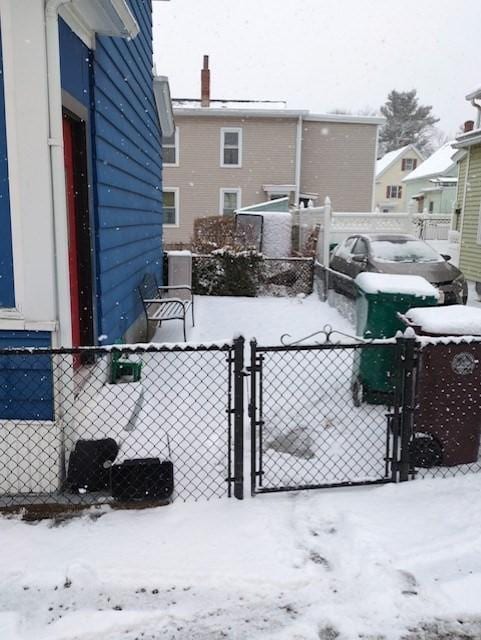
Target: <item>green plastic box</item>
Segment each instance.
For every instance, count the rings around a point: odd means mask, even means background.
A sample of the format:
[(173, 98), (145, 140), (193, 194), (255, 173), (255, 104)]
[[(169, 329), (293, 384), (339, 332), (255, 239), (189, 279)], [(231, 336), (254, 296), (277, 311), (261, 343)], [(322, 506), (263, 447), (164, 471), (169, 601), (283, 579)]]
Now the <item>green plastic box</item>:
[[(410, 308), (438, 305), (439, 296), (437, 289), (422, 277), (371, 273), (362, 273), (355, 280), (357, 291), (357, 335), (367, 340), (374, 339), (393, 338), (398, 331), (404, 331), (406, 327), (396, 314), (405, 314)], [(391, 404), (395, 378), (395, 345), (391, 348), (385, 347), (365, 347), (356, 351), (353, 364), (352, 393), (354, 402), (357, 407), (364, 401), (374, 404)]]

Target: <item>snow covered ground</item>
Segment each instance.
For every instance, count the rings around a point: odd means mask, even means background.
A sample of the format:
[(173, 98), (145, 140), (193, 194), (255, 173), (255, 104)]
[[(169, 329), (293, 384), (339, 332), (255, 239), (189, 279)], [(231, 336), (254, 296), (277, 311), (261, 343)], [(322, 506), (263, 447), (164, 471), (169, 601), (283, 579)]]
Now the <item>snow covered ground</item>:
[(227, 499), (205, 503), (179, 503), (151, 510), (115, 512), (105, 507), (69, 521), (28, 524), (17, 519), (0, 519), (0, 639), (5, 640), (122, 640), (146, 639), (205, 640), (308, 640), (481, 638), (481, 500), (481, 476), (442, 480), (433, 480), (365, 489), (335, 490), (258, 497), (241, 502)]
[[(187, 336), (189, 341), (198, 342), (206, 342), (228, 340), (239, 334), (243, 334), (247, 341), (255, 337), (259, 344), (280, 344), (280, 336), (287, 333), (297, 340), (321, 329), (327, 324), (342, 332), (353, 334), (354, 328), (335, 309), (320, 301), (316, 294), (306, 297), (301, 296), (292, 298), (266, 297), (252, 298), (195, 296), (195, 328), (188, 325)], [(153, 339), (154, 342), (174, 342), (182, 340), (182, 329), (180, 321), (170, 321), (158, 329)]]
[[(222, 498), (206, 502), (175, 502), (169, 506), (143, 511), (115, 511), (105, 505), (72, 519), (26, 523), (17, 518), (0, 517), (0, 640), (275, 640), (412, 640), (481, 638), (481, 475), (364, 488), (327, 490), (247, 497), (243, 502)], [(297, 340), (329, 324), (349, 335), (354, 331), (350, 324), (329, 306), (314, 297), (288, 299), (196, 298), (196, 325), (188, 337), (197, 342), (230, 339), (235, 332), (257, 337), (262, 344), (277, 344), (285, 332)], [(181, 327), (172, 322), (160, 330), (156, 339), (176, 341), (181, 336)], [(169, 378), (190, 376), (187, 364), (180, 368), (164, 363)], [(327, 438), (332, 440), (337, 415), (328, 418)], [(281, 403), (283, 398), (272, 396), (265, 409)], [(175, 413), (181, 400), (169, 395)], [(297, 380), (286, 380), (287, 391), (295, 385)], [(154, 369), (146, 363), (146, 379)], [(170, 389), (163, 379), (162, 390)]]

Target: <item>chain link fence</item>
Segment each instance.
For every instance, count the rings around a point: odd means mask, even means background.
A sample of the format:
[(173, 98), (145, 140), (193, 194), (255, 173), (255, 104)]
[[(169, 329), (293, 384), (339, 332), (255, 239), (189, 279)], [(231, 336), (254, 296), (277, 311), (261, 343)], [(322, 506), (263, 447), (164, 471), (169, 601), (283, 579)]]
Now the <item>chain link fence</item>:
[[(0, 506), (7, 507), (37, 504), (56, 504), (75, 505), (117, 502), (157, 502), (178, 498), (182, 500), (231, 496), (234, 479), (234, 445), (242, 447), (242, 424), (233, 410), (237, 376), (243, 365), (243, 338), (230, 343), (207, 345), (152, 346), (125, 348), (86, 348), (79, 350), (0, 350)], [(235, 495), (241, 497), (238, 486)]]
[(193, 293), (201, 295), (262, 296), (295, 296), (301, 294), (308, 295), (313, 292), (314, 269), (314, 260), (310, 258), (267, 258), (255, 252), (242, 252), (238, 253), (225, 251), (219, 254), (199, 255), (193, 255)]
[(333, 344), (275, 347), (260, 347), (254, 340), (251, 344), (251, 400), (250, 404), (252, 452), (252, 493), (373, 483), (391, 481), (393, 476), (390, 464), (393, 456), (392, 435), (387, 418), (388, 408), (396, 403), (394, 382), (387, 379), (376, 387), (359, 388), (360, 370), (364, 367), (385, 367), (387, 358), (393, 361), (396, 344), (371, 345), (353, 344)]

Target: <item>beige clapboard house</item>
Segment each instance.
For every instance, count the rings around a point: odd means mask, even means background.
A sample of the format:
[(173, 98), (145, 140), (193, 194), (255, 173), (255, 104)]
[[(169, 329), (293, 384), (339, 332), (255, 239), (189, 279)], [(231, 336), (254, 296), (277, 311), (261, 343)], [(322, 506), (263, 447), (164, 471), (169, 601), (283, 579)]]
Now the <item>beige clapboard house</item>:
[(310, 202), (320, 205), (328, 195), (337, 211), (371, 211), (373, 206), (374, 182), (378, 127), (384, 120), (376, 117), (340, 115), (316, 115), (306, 111), (286, 109), (285, 103), (211, 100), (208, 60), (204, 58), (201, 99), (173, 100), (176, 131), (174, 137), (163, 140), (164, 242), (166, 247), (190, 242), (195, 218), (216, 215), (231, 215), (238, 208), (289, 195), (291, 203)]
[(376, 162), (375, 207), (382, 212), (389, 213), (397, 213), (406, 212), (408, 208), (408, 200), (406, 192), (406, 186), (402, 181), (423, 162), (424, 158), (414, 145), (411, 144), (387, 153)]

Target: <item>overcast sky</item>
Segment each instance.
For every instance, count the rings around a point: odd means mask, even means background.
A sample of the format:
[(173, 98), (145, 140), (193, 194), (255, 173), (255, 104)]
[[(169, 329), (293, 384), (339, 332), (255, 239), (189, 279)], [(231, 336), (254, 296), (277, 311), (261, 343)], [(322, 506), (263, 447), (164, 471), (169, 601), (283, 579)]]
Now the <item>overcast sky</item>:
[(447, 134), (454, 134), (463, 121), (474, 116), (474, 110), (464, 99), (465, 94), (481, 85), (481, 0), (264, 0), (172, 0), (168, 2), (154, 2), (154, 54), (158, 73), (169, 77), (173, 97), (200, 97), (200, 72), (203, 54), (210, 54), (212, 97), (230, 99), (286, 99), (289, 107), (321, 112), (340, 107), (356, 111), (382, 105), (390, 89), (405, 90), (416, 88), (423, 104), (432, 104), (435, 115), (441, 118), (439, 125)]

